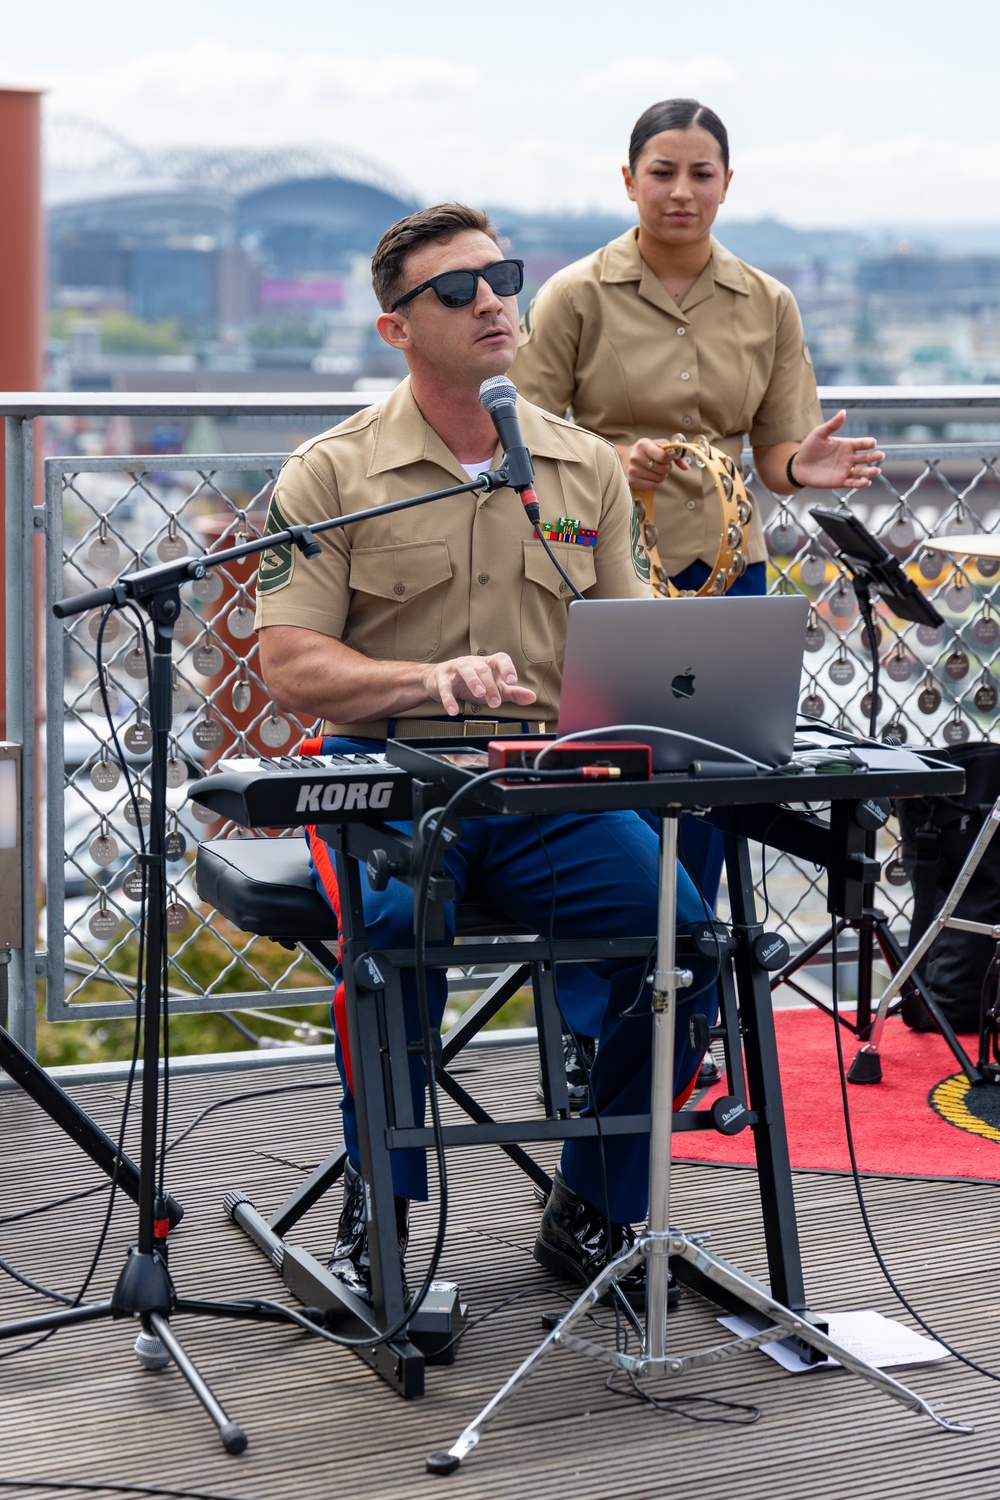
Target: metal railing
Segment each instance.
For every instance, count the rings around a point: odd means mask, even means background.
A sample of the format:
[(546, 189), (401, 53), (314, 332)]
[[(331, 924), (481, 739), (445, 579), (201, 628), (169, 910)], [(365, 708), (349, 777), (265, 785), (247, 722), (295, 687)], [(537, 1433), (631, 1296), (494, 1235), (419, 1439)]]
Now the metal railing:
[[(114, 782), (100, 708), (94, 636), (88, 618), (59, 623), (51, 613), (51, 600), (168, 555), (223, 545), (259, 533), (281, 453), (50, 458), (45, 465), (44, 504), (35, 505), (33, 420), (36, 416), (278, 418), (319, 429), (367, 404), (359, 395), (260, 397), (86, 395), (0, 397), (7, 424), (7, 737), (24, 744), (24, 890), (35, 890), (39, 863), (36, 755), (45, 748), (45, 948), (39, 949), (33, 903), (26, 901), (22, 946), (11, 962), (10, 1023), (14, 1037), (33, 1050), (35, 978), (43, 978), (48, 1018), (107, 1017), (131, 1012), (135, 917), (135, 840), (123, 781)], [(989, 560), (958, 565), (921, 545), (929, 535), (1000, 528), (1000, 390), (923, 389), (822, 391), (825, 410), (849, 406), (854, 427), (869, 426), (877, 434), (911, 423), (996, 432), (986, 441), (894, 444), (878, 485), (849, 502), (924, 583), (948, 623), (935, 635), (880, 611), (882, 674), (879, 728), (917, 746), (994, 734), (999, 716), (995, 683), (1000, 610)], [(203, 833), (182, 793), (186, 780), (229, 751), (286, 749), (306, 727), (271, 706), (257, 667), (252, 625), (252, 573), (227, 570), (214, 582), (187, 587), (175, 656), (175, 738), (171, 754), (174, 849), (185, 846), (172, 866), (173, 943), (170, 1004), (175, 1012), (302, 1004), (329, 987), (299, 954), (275, 964), (273, 944), (235, 932), (199, 902), (189, 879), (197, 840)], [(748, 483), (765, 510), (771, 591), (804, 591), (812, 601), (802, 711), (864, 732), (867, 655), (852, 591), (819, 541), (807, 507), (832, 497), (806, 493), (782, 502), (762, 492), (751, 470)], [(825, 926), (825, 893), (814, 869), (768, 850), (757, 852), (771, 910), (795, 948)], [(105, 636), (107, 681), (138, 773), (148, 760), (141, 731), (146, 684), (134, 631), (119, 624), (114, 640)], [(37, 736), (31, 732), (35, 717), (35, 537), (45, 551), (44, 690)], [(908, 923), (909, 897), (889, 834), (880, 848), (888, 870), (879, 899), (901, 931)], [(210, 836), (240, 831), (211, 825)]]

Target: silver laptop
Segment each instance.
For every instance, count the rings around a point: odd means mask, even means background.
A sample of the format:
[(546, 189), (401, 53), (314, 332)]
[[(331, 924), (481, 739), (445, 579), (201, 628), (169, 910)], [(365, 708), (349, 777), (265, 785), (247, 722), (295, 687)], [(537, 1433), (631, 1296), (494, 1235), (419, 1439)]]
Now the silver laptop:
[(558, 734), (590, 730), (603, 732), (613, 726), (637, 726), (615, 731), (613, 738), (652, 744), (655, 770), (680, 770), (697, 760), (722, 761), (747, 757), (768, 768), (788, 762), (792, 754), (809, 601), (802, 596), (659, 599), (576, 600), (569, 608)]

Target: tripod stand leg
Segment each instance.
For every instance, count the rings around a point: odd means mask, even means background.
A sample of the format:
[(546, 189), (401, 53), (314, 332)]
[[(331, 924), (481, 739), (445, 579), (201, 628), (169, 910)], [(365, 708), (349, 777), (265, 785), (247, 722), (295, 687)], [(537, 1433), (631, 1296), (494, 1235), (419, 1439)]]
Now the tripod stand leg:
[(158, 1313), (151, 1313), (148, 1318), (149, 1329), (164, 1345), (192, 1390), (218, 1428), (220, 1438), (227, 1453), (237, 1455), (246, 1450), (248, 1440), (244, 1431), (231, 1421), (194, 1365), (188, 1357), (173, 1332), (167, 1319)]
[(112, 1305), (109, 1301), (98, 1304), (86, 1304), (32, 1317), (20, 1319), (0, 1325), (0, 1340), (54, 1331), (64, 1327), (100, 1320), (111, 1315)]
[[(479, 1442), (482, 1430), (502, 1409), (579, 1319), (587, 1315), (612, 1283), (646, 1258), (646, 1252), (637, 1244), (632, 1250), (609, 1263), (583, 1292), (541, 1343), (528, 1355), (486, 1405), (466, 1427), (450, 1448), (430, 1454), (425, 1462), (428, 1472), (443, 1475), (452, 1473)], [(645, 1238), (641, 1244), (649, 1244)]]
[[(117, 1160), (118, 1186), (136, 1204), (139, 1197), (139, 1173), (136, 1164), (123, 1152), (119, 1158), (117, 1145), (10, 1035), (4, 1027), (0, 1016), (0, 1066), (39, 1106), (48, 1117), (78, 1145), (107, 1176), (113, 1176)], [(167, 1195), (167, 1216), (174, 1228), (184, 1213), (181, 1205)], [(6, 968), (0, 968), (0, 974), (6, 973)]]
[[(880, 1000), (868, 1043), (857, 1054), (851, 1072), (855, 1070), (859, 1058), (874, 1058), (878, 1068), (877, 1076), (851, 1078), (851, 1082), (875, 1082), (881, 1077), (881, 1066), (878, 1060), (879, 1047), (890, 1004), (899, 993), (923, 957), (944, 928), (952, 924), (961, 928), (964, 924), (951, 919), (1000, 823), (1000, 797), (992, 808), (941, 909), (890, 981)], [(982, 1082), (982, 1076), (973, 1066), (940, 1012), (931, 1004), (928, 1008), (971, 1082)], [(986, 924), (971, 924), (971, 930), (990, 931)]]

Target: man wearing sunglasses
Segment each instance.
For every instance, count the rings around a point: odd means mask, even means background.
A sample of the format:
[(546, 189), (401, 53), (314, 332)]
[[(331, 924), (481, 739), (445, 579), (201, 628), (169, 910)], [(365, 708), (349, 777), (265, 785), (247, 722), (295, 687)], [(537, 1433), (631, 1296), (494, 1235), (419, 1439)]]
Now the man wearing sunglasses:
[[(277, 706), (324, 721), (323, 750), (379, 750), (387, 737), (470, 735), (485, 740), (555, 727), (569, 590), (534, 536), (516, 492), (505, 490), (451, 498), (321, 535), (322, 555), (308, 562), (292, 549), (276, 548), (263, 556), (258, 583), (260, 661), (268, 689)], [(493, 225), (480, 211), (452, 204), (413, 214), (388, 230), (372, 257), (373, 283), (381, 308), (377, 332), (405, 357), (410, 375), (384, 400), (302, 446), (286, 463), (276, 484), (267, 524), (271, 531), (440, 489), (500, 463), (495, 428), (477, 399), (482, 380), (508, 371), (517, 349), (522, 264), (502, 255)], [(633, 812), (587, 816), (468, 819), (444, 863), (460, 899), (483, 900), (531, 932), (547, 930), (556, 874), (556, 933), (562, 937), (655, 933), (659, 851), (656, 836)], [(577, 537), (552, 543), (566, 572), (586, 597), (649, 596), (645, 558), (633, 535), (631, 498), (613, 447), (525, 402), (518, 403), (521, 432), (532, 455), (543, 524), (571, 517)], [(568, 1141), (536, 1245), (536, 1256), (547, 1268), (586, 1284), (647, 1213), (648, 1137), (616, 1135), (597, 1140)], [(604, 1113), (644, 1114), (649, 1109), (651, 1018), (644, 963), (631, 961), (600, 966), (611, 987), (592, 1076), (594, 1104)], [(332, 1269), (358, 1295), (370, 1296), (364, 1195), (350, 1077), (343, 983), (333, 1000), (349, 1165)], [(412, 890), (392, 880), (382, 893), (365, 888), (366, 929), (373, 948), (407, 947), (413, 938)], [(423, 1152), (395, 1152), (393, 1174), (401, 1256), (406, 1247), (408, 1201), (428, 1196)], [(700, 1059), (686, 1040), (690, 1012), (715, 1002), (706, 990), (678, 1006), (676, 1092), (691, 1085)], [(338, 901), (330, 853), (312, 833), (316, 881), (336, 910)], [(679, 923), (702, 921), (704, 907), (679, 870)], [(447, 995), (444, 971), (431, 969), (427, 983), (433, 1022), (439, 1025)], [(403, 976), (408, 1037), (420, 1037), (413, 974)], [(416, 1118), (424, 1117), (424, 1067), (415, 1055), (410, 1063)], [(623, 1277), (623, 1289), (640, 1306), (644, 1299), (644, 1270)], [(711, 987), (712, 965), (706, 960), (693, 988)]]

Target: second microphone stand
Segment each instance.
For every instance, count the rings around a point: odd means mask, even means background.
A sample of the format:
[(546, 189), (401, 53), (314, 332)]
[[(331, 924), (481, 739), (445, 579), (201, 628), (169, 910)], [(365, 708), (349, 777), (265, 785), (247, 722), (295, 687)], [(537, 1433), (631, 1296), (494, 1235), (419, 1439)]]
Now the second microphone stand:
[[(130, 1249), (110, 1299), (0, 1324), (0, 1340), (31, 1337), (107, 1318), (130, 1318), (142, 1324), (134, 1351), (145, 1368), (161, 1369), (172, 1359), (215, 1424), (226, 1452), (239, 1455), (248, 1446), (246, 1433), (230, 1419), (176, 1337), (170, 1319), (176, 1313), (307, 1324), (311, 1320), (293, 1311), (248, 1300), (228, 1302), (178, 1297), (167, 1265), (167, 1235), (177, 1216), (175, 1204), (157, 1187), (160, 1040), (166, 994), (166, 913), (168, 892), (164, 853), (167, 820), (166, 769), (172, 722), (172, 643), (181, 612), (180, 586), (205, 576), (211, 569), (284, 545), (295, 545), (307, 559), (321, 552), (315, 534), (436, 500), (473, 492), (488, 492), (508, 485), (508, 470), (502, 466), (467, 483), (352, 514), (333, 517), (311, 526), (294, 526), (218, 552), (166, 563), (123, 576), (115, 584), (59, 601), (52, 607), (57, 618), (68, 618), (93, 609), (138, 605), (148, 614), (154, 633), (148, 709), (152, 739), (148, 849), (142, 859), (147, 905), (142, 1048), (141, 1124), (137, 1182), (128, 1184), (138, 1203), (138, 1240)], [(123, 1171), (115, 1150), (109, 1156), (96, 1126), (84, 1117), (89, 1131), (81, 1135), (80, 1120), (71, 1121), (51, 1109), (52, 1115), (112, 1177)], [(29, 1088), (30, 1071), (43, 1072), (33, 1060), (25, 1058), (22, 1083), (48, 1112), (53, 1103), (44, 1090)]]

